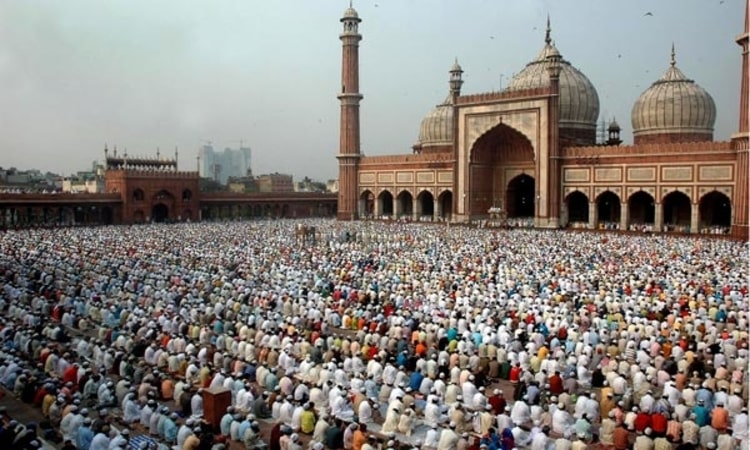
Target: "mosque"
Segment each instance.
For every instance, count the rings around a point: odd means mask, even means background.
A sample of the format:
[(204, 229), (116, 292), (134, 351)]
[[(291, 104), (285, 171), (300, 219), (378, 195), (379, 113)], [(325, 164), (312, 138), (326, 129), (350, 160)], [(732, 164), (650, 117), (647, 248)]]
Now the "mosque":
[(713, 141), (716, 108), (712, 95), (679, 69), (673, 52), (664, 72), (633, 104), (631, 117), (634, 139), (633, 145), (621, 145), (619, 125), (613, 120), (609, 125), (606, 143), (595, 143), (600, 105), (597, 91), (586, 75), (564, 58), (551, 39), (549, 21), (540, 53), (514, 76), (504, 91), (473, 94), (462, 94), (462, 68), (457, 62), (450, 68), (447, 97), (424, 117), (410, 154), (367, 156), (360, 152), (359, 106), (363, 97), (359, 88), (359, 14), (350, 6), (342, 16), (342, 79), (340, 127), (338, 219), (384, 218), (462, 223), (499, 220), (506, 225), (546, 228), (567, 227), (668, 232), (727, 234), (748, 238), (748, 34), (747, 13), (744, 31), (736, 40), (741, 48), (741, 77), (738, 132), (728, 141)]

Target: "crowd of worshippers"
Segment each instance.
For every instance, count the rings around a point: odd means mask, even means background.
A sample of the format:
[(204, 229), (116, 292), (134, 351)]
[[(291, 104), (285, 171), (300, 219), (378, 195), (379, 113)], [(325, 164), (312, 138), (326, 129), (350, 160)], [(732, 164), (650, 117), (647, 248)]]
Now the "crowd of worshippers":
[[(272, 223), (242, 223), (34, 230), (0, 234), (0, 381), (8, 394), (41, 408), (42, 421), (22, 425), (10, 417), (0, 424), (0, 440), (11, 450), (39, 449), (43, 441), (56, 442), (63, 450), (113, 450), (134, 448), (316, 450), (384, 450), (637, 449), (748, 449), (748, 290), (745, 266), (748, 246), (730, 241), (654, 236), (643, 237), (523, 230), (505, 232), (427, 225), (351, 223), (345, 231), (359, 238), (341, 241), (341, 224), (316, 222), (324, 238), (310, 247), (295, 244), (295, 221)], [(229, 389), (232, 401), (216, 430), (204, 419), (204, 389)]]

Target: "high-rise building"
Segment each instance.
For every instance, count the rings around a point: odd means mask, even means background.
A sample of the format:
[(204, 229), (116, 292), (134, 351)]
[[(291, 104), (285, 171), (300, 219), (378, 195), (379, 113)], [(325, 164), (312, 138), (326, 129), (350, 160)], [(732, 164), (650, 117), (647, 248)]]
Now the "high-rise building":
[(210, 143), (201, 147), (199, 151), (200, 165), (199, 171), (201, 177), (212, 179), (222, 184), (226, 184), (230, 177), (241, 177), (247, 175), (251, 168), (251, 149), (248, 147), (240, 147), (239, 149), (225, 148), (223, 152), (216, 152)]

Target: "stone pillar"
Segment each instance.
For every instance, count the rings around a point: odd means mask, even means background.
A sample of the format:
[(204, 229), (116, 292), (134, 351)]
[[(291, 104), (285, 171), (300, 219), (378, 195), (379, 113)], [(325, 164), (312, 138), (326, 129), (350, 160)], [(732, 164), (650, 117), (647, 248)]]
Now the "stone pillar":
[(628, 229), (629, 221), (629, 215), (628, 204), (626, 201), (625, 203), (621, 203), (621, 207), (620, 210), (621, 214), (620, 227), (621, 230), (626, 230)]
[(393, 198), (393, 205), (394, 219), (399, 219), (402, 213), (401, 203), (397, 198)]
[(375, 197), (373, 211), (374, 218), (376, 219), (380, 218), (382, 208), (381, 207), (381, 203), (382, 199), (378, 197)]
[(440, 209), (440, 204), (437, 198), (438, 197), (433, 197), (433, 221), (438, 221), (442, 215), (442, 211)]
[(663, 232), (663, 205), (660, 203), (655, 203), (654, 208), (655, 209), (654, 214), (654, 232)]
[(419, 200), (417, 197), (413, 197), (412, 200), (412, 219), (413, 221), (417, 221), (420, 219), (423, 212), (421, 210), (421, 205)]
[(588, 228), (591, 229), (596, 229), (597, 227), (597, 205), (594, 201), (589, 203), (589, 207)]
[(690, 233), (694, 234), (699, 233), (699, 204), (693, 203), (691, 206), (691, 216)]

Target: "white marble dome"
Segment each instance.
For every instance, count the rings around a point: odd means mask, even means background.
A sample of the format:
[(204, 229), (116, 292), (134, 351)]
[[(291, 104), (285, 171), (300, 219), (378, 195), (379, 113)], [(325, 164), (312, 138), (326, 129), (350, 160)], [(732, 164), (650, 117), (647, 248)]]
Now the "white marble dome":
[(427, 114), (421, 122), (418, 143), (423, 147), (449, 145), (453, 145), (453, 107), (451, 102), (450, 94), (444, 102), (438, 105)]
[(357, 12), (354, 8), (350, 6), (344, 12), (342, 20), (345, 19), (359, 19), (358, 13)]
[[(596, 129), (599, 112), (599, 98), (596, 90), (588, 78), (581, 72), (567, 61), (562, 58), (560, 76), (559, 80), (560, 86), (560, 116), (559, 114), (560, 128), (574, 128), (592, 130)], [(524, 69), (513, 77), (506, 90), (521, 90), (545, 87), (549, 86), (549, 76), (548, 69), (550, 62), (547, 57), (558, 52), (548, 35), (544, 47), (535, 59), (527, 64)]]
[(712, 135), (716, 118), (716, 107), (713, 99), (709, 93), (692, 80), (687, 78), (676, 66), (673, 50), (670, 66), (665, 74), (642, 93), (633, 106), (631, 114), (631, 118), (634, 137), (658, 134), (701, 134)]

